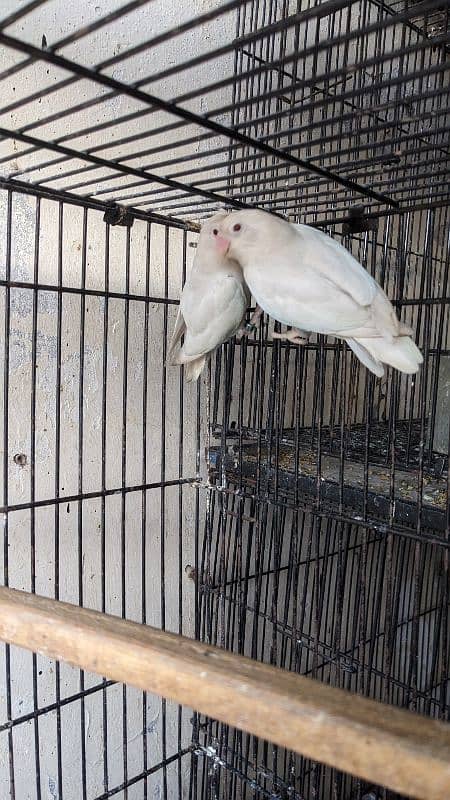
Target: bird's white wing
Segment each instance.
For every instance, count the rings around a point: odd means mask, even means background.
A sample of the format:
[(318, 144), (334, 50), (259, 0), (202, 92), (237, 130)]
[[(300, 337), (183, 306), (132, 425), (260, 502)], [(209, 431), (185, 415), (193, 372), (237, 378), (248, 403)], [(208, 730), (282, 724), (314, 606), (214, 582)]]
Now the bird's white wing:
[(200, 287), (197, 282), (195, 286), (187, 284), (183, 292), (180, 304), (180, 310), (183, 316), (186, 327), (185, 339), (182, 350), (182, 361), (185, 362), (212, 351), (234, 334), (241, 324), (248, 304), (243, 284), (232, 274), (220, 273), (215, 275), (210, 274)]
[(245, 279), (257, 302), (270, 316), (282, 323), (306, 330), (320, 333), (338, 335), (342, 330), (351, 335), (359, 330), (364, 330), (365, 335), (373, 335), (365, 330), (371, 322), (371, 305), (361, 305), (350, 293), (336, 284), (318, 264), (323, 256), (317, 250), (308, 252), (305, 247), (291, 242), (287, 248), (273, 255), (269, 249), (257, 260), (244, 267)]
[(377, 292), (377, 284), (369, 274), (345, 248), (329, 236), (318, 230), (305, 225), (292, 223), (300, 239), (301, 257), (302, 262), (308, 262), (313, 265), (315, 270), (320, 273), (342, 291), (350, 295), (355, 302), (362, 306), (367, 306), (371, 304)]
[[(369, 310), (369, 316), (361, 329), (356, 322), (352, 335), (376, 336), (380, 333), (392, 337), (411, 333), (410, 329), (400, 323), (390, 302), (384, 291), (351, 254), (339, 243), (324, 233), (308, 226), (294, 225), (302, 246), (302, 263), (306, 262), (331, 283), (342, 293), (349, 295), (356, 304)], [(347, 322), (343, 319), (343, 329), (349, 332)], [(337, 305), (339, 306), (338, 296), (336, 296)], [(339, 332), (338, 326), (335, 332)]]
[(186, 327), (185, 321), (182, 313), (180, 308), (178, 312), (175, 325), (170, 344), (168, 349), (167, 362), (172, 364), (177, 363), (174, 359), (177, 348), (182, 335), (185, 333)]

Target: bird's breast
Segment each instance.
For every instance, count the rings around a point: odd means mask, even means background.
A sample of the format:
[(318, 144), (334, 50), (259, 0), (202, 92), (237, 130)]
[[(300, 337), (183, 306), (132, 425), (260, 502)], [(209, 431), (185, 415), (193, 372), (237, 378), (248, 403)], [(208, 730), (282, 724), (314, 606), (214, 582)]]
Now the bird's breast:
[(272, 266), (263, 263), (251, 265), (244, 270), (244, 277), (257, 303), (273, 318), (283, 324), (321, 333), (331, 333), (354, 324), (360, 325), (365, 323), (368, 311), (357, 305), (348, 294), (340, 291), (328, 280), (308, 267), (297, 265), (292, 266), (274, 262)]

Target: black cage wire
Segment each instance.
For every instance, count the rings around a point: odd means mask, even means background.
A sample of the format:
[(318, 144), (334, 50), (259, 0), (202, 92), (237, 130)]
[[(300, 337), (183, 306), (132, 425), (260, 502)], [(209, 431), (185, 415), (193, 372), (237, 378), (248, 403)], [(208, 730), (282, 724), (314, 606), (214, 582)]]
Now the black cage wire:
[[(197, 638), (358, 693), (444, 720), (449, 716), (449, 521), (448, 480), (450, 353), (448, 270), (448, 7), (443, 0), (234, 0), (172, 4), (155, 0), (81, 2), (70, 7), (59, 0), (2, 3), (0, 30), (1, 313), (4, 320), (0, 352), (3, 584), (84, 605)], [(379, 800), (398, 796), (160, 699), (8, 646), (2, 649), (0, 708), (0, 796), (20, 800), (182, 799)], [(320, 335), (301, 348), (271, 338), (268, 319), (249, 338), (222, 346), (198, 386), (185, 385), (181, 371), (164, 365), (183, 280), (193, 258), (198, 222), (218, 209), (256, 206), (320, 227), (340, 239), (383, 286), (404, 320), (413, 327), (425, 363), (415, 378), (392, 372), (376, 381), (340, 342)]]

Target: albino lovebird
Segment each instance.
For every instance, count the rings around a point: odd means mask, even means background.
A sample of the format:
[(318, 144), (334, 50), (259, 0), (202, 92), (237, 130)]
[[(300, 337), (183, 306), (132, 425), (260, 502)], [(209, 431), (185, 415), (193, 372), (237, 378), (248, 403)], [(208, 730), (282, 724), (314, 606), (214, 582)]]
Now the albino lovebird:
[[(250, 299), (250, 295), (245, 285), (241, 268), (234, 260), (223, 255), (215, 244), (218, 224), (226, 217), (226, 213), (222, 212), (208, 219), (202, 226), (193, 266), (182, 291), (179, 310), (168, 354), (168, 362), (174, 365), (184, 364), (187, 382), (197, 380), (202, 371), (208, 356), (219, 346), (240, 330)], [(179, 343), (184, 333), (184, 342), (180, 348)]]
[(405, 373), (416, 373), (423, 360), (422, 355), (411, 337), (412, 330), (398, 320), (393, 307), (382, 288), (344, 247), (323, 232), (303, 224), (293, 224), (261, 210), (249, 209), (230, 213), (217, 224), (215, 238), (217, 252), (238, 261), (243, 271), (244, 279), (260, 307), (280, 323), (302, 329), (282, 336), (300, 342), (303, 331), (332, 335), (344, 339), (362, 363), (378, 377), (384, 374), (383, 364), (388, 364)]

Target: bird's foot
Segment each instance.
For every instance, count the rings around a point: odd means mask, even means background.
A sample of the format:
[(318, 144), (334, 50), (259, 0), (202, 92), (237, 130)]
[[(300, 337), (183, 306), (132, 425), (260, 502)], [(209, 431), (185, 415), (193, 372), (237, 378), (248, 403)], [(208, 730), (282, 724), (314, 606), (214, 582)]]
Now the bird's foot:
[(272, 336), (273, 339), (287, 340), (294, 344), (299, 345), (306, 345), (309, 340), (310, 333), (294, 328), (293, 328), (284, 333), (273, 333)]
[(257, 328), (257, 327), (249, 322), (250, 323), (247, 323), (238, 330), (236, 334), (236, 339), (239, 341), (246, 336), (253, 332), (256, 332)]
[(256, 329), (256, 322), (259, 320), (263, 313), (263, 310), (258, 304), (251, 316), (250, 320), (248, 324), (252, 329)]
[(264, 310), (261, 307), (257, 306), (255, 310), (251, 316), (249, 321), (237, 331), (236, 335), (236, 339), (239, 341), (245, 336), (257, 331), (257, 327), (255, 323), (259, 320)]

